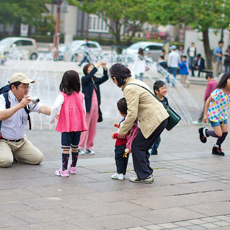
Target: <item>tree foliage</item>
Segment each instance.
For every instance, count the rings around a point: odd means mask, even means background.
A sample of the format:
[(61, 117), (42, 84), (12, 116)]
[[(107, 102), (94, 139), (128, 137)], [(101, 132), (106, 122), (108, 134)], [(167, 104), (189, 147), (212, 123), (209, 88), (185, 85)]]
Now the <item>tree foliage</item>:
[(209, 42), (208, 31), (209, 28), (218, 29), (223, 28), (227, 28), (230, 21), (229, 15), (228, 13), (230, 9), (230, 0), (194, 0), (190, 1), (186, 0), (179, 0), (175, 1), (167, 0), (153, 0), (150, 7), (153, 13), (150, 13), (150, 23), (157, 23), (165, 25), (169, 24), (174, 25), (179, 23), (183, 23), (190, 26), (194, 29), (196, 29), (203, 34), (203, 42), (207, 63), (208, 68), (211, 68), (211, 64), (212, 52), (210, 48)]
[(82, 10), (90, 14), (94, 14), (103, 19), (103, 20), (109, 28), (110, 33), (114, 35), (116, 43), (119, 45), (121, 40), (125, 33), (129, 32), (127, 43), (130, 41), (137, 31), (139, 31), (144, 23), (148, 21), (149, 17), (146, 13), (148, 10), (148, 6), (151, 0), (83, 0), (81, 4), (76, 0), (75, 4)]
[(5, 25), (14, 24), (19, 25), (22, 23), (32, 25), (36, 25), (38, 22), (42, 17), (42, 13), (48, 12), (47, 11), (45, 7), (45, 3), (51, 2), (51, 0), (21, 0), (0, 0), (0, 6), (1, 4), (0, 11), (0, 23), (2, 23)]

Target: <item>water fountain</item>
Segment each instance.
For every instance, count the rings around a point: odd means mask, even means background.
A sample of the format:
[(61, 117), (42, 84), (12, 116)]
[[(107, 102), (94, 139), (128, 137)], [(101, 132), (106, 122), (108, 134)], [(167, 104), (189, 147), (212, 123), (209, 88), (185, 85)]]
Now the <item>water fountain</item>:
[[(66, 70), (73, 69), (79, 72), (80, 76), (82, 75), (82, 68), (77, 67), (77, 64), (73, 62), (56, 62), (52, 60), (52, 53), (43, 54), (41, 53), (36, 61), (26, 60), (28, 59), (21, 60), (22, 58), (21, 51), (17, 53), (14, 49), (14, 53), (9, 56), (14, 58), (8, 58), (4, 66), (0, 67), (1, 74), (0, 85), (2, 86), (6, 85), (12, 74), (16, 72), (23, 72), (30, 78), (35, 80), (35, 84), (31, 84), (30, 89), (30, 95), (39, 97), (42, 103), (52, 106), (56, 97), (59, 92), (59, 85), (63, 74)], [(197, 104), (189, 93), (177, 79), (175, 88), (168, 87), (168, 92), (167, 96), (170, 104), (178, 113), (182, 118), (180, 125), (190, 125), (197, 116), (199, 109)], [(118, 95), (123, 98), (122, 92), (110, 81), (101, 86), (102, 96), (102, 108), (104, 119), (105, 121), (114, 116), (119, 120), (119, 114), (116, 107), (116, 99), (119, 99)], [(125, 55), (109, 54), (100, 57), (108, 63), (108, 67), (117, 62), (121, 62), (131, 69), (133, 64), (133, 57)], [(31, 113), (32, 125), (32, 129), (50, 129), (49, 124), (49, 117), (41, 114)], [(150, 81), (151, 86), (156, 79), (165, 79), (165, 74), (160, 74), (157, 69), (157, 64), (153, 63), (150, 67), (149, 71), (144, 74)], [(92, 61), (96, 62), (96, 58)], [(99, 73), (103, 73), (100, 70)], [(170, 75), (171, 78), (174, 78)]]

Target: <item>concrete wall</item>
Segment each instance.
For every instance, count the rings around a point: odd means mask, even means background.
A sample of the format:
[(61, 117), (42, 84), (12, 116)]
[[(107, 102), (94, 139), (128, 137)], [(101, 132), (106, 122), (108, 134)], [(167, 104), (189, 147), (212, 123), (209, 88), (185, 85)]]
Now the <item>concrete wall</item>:
[[(70, 35), (75, 36), (77, 33), (77, 22), (78, 8), (75, 6), (73, 6), (69, 5), (66, 13), (62, 12), (61, 11), (60, 18), (60, 32), (66, 34), (66, 35)], [(57, 6), (55, 3), (53, 6), (53, 16), (55, 20), (57, 13)], [(47, 9), (51, 12), (50, 13), (52, 12), (52, 4), (46, 4)]]
[(63, 22), (63, 30), (66, 35), (71, 35), (75, 36), (77, 33), (77, 20), (78, 8), (75, 6), (70, 6), (69, 4), (68, 8), (68, 12), (66, 13), (62, 13), (64, 19)]

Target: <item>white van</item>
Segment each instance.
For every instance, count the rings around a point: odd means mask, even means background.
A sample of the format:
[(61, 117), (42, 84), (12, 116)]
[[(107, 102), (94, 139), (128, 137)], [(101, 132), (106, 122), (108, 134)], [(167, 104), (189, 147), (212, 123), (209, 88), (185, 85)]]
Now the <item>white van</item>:
[(28, 58), (32, 60), (36, 60), (38, 55), (38, 49), (37, 44), (35, 39), (20, 37), (9, 37), (0, 41), (0, 53), (7, 56), (9, 53), (10, 49), (15, 47), (17, 49), (21, 51), (25, 50), (26, 51), (28, 52)]

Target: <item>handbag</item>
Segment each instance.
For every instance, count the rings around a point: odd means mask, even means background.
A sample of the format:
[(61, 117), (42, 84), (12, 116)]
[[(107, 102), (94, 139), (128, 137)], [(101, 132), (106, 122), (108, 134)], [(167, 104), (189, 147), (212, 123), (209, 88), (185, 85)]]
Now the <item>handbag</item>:
[(178, 124), (181, 119), (181, 118), (171, 107), (166, 105), (165, 107), (169, 115), (168, 119), (168, 123), (166, 127), (166, 129), (169, 131), (170, 130)]
[[(167, 111), (169, 115), (168, 119), (168, 123), (166, 127), (166, 128), (168, 131), (175, 127), (179, 122), (181, 119), (181, 117), (168, 105), (163, 105), (166, 110)], [(145, 89), (149, 92), (160, 102), (160, 99), (150, 91), (150, 90), (143, 86), (138, 84), (132, 83), (128, 84), (129, 85), (136, 85), (141, 87)]]

